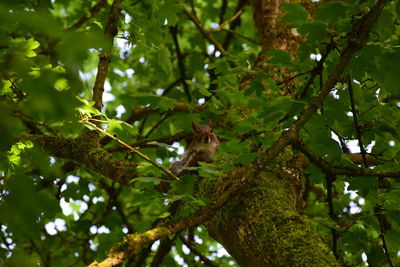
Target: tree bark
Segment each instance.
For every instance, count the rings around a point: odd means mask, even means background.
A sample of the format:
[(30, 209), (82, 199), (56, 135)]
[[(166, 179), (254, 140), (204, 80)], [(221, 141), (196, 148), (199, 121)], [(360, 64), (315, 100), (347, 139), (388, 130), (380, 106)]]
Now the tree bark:
[[(210, 236), (222, 244), (240, 266), (339, 266), (338, 262), (322, 238), (306, 219), (300, 213), (303, 207), (302, 194), (305, 180), (302, 168), (297, 162), (291, 147), (287, 147), (273, 163), (255, 177), (243, 177), (252, 181), (240, 195), (236, 196), (221, 208), (213, 218), (206, 225)], [(273, 0), (257, 1), (252, 1), (255, 22), (257, 26), (264, 51), (271, 49), (280, 49), (288, 51), (295, 58), (301, 39), (291, 27), (283, 21), (280, 6), (286, 0)], [(216, 188), (224, 188), (226, 181), (222, 180), (203, 180), (199, 190), (201, 195), (211, 199), (215, 197)], [(261, 53), (257, 65), (261, 68), (265, 66), (266, 59)]]
[[(217, 213), (206, 225), (210, 236), (223, 245), (240, 266), (340, 266), (325, 242), (300, 213), (303, 206), (303, 201), (300, 196), (303, 189), (304, 177), (289, 147), (278, 158), (275, 162), (271, 163), (265, 170), (255, 177), (242, 177), (252, 181), (241, 193), (232, 199), (220, 209)], [(213, 199), (218, 189), (225, 187), (227, 180), (209, 180), (205, 179), (200, 186), (201, 195)]]

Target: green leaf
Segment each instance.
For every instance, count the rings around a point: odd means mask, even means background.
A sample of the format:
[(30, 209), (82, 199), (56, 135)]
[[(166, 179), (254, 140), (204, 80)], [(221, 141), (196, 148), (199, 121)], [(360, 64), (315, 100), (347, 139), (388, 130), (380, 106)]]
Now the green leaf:
[(117, 120), (113, 119), (111, 119), (107, 121), (107, 129), (110, 134), (115, 134), (119, 131), (123, 130), (122, 126), (121, 125), (122, 121)]
[(234, 161), (235, 164), (248, 165), (249, 165), (257, 158), (257, 154), (255, 153), (242, 153), (244, 154), (240, 154)]
[(306, 169), (306, 173), (310, 175), (308, 177), (310, 184), (311, 185), (320, 184), (324, 184), (325, 182), (325, 176), (327, 176), (323, 173), (322, 172), (320, 168), (315, 165), (311, 165)]
[(349, 181), (349, 185), (348, 189), (358, 191), (358, 192), (361, 196), (365, 197), (371, 192), (376, 192), (378, 186), (378, 182), (376, 178), (374, 177), (351, 177), (353, 178), (349, 178), (348, 183)]
[(145, 183), (153, 183), (154, 185), (158, 185), (161, 181), (161, 179), (157, 177), (138, 177), (133, 179), (129, 182), (132, 183), (134, 183), (138, 181)]
[(170, 212), (166, 212), (162, 213), (162, 214), (157, 217), (159, 218), (165, 218), (169, 216), (170, 216)]
[(284, 17), (285, 20), (290, 23), (297, 23), (305, 21), (308, 17), (308, 13), (304, 8), (303, 6), (298, 3), (285, 3), (281, 5), (284, 11), (286, 11), (286, 13)]
[(203, 96), (208, 97), (212, 95), (207, 89), (203, 87), (199, 87), (199, 89), (198, 87), (199, 91)]
[(269, 61), (267, 61), (271, 64), (280, 65), (289, 65), (291, 62), (291, 57), (289, 53), (287, 51), (275, 49), (270, 49), (264, 54), (268, 57), (270, 57)]
[(173, 99), (166, 97), (161, 97), (159, 102), (158, 105), (159, 109), (160, 107), (160, 112), (164, 112), (170, 110), (172, 110), (175, 106), (175, 101)]
[(327, 33), (326, 24), (316, 21), (309, 22), (305, 23), (298, 27), (299, 33), (307, 35), (307, 39), (309, 43), (315, 44), (314, 43), (319, 45), (327, 36)]
[(169, 50), (164, 46), (163, 45), (157, 53), (157, 58), (158, 64), (165, 73), (168, 74), (172, 71), (172, 64), (170, 58), (171, 56)]
[(341, 2), (324, 2), (321, 7), (317, 10), (316, 19), (325, 22), (333, 24), (337, 22), (339, 18), (345, 17), (346, 11), (348, 7), (347, 7)]

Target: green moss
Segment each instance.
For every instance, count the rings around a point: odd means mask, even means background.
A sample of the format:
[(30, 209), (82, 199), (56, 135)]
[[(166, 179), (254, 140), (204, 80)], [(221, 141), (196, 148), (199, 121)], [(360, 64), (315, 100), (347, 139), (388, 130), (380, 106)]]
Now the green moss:
[[(289, 147), (284, 152), (262, 172), (255, 177), (245, 177), (250, 181), (248, 187), (222, 207), (217, 213), (206, 225), (211, 236), (221, 243), (227, 249), (240, 265), (247, 266), (337, 266), (337, 262), (328, 248), (315, 230), (308, 224), (304, 220), (298, 212), (298, 198), (301, 193), (301, 186), (303, 176), (293, 163), (293, 155)], [(201, 196), (211, 199), (223, 191), (227, 184), (241, 181), (232, 181), (229, 172), (227, 176), (204, 179), (199, 186)]]

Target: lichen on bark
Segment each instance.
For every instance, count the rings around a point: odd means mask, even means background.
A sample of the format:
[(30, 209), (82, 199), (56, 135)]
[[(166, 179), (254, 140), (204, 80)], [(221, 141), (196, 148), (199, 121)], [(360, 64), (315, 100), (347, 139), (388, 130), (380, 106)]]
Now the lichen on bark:
[[(299, 212), (299, 197), (299, 184), (304, 182), (303, 176), (295, 164), (295, 160), (289, 147), (275, 161), (270, 163), (263, 171), (254, 177), (244, 177), (251, 180), (250, 184), (240, 193), (223, 206), (211, 220), (206, 223), (209, 234), (223, 245), (240, 266), (339, 266), (333, 254), (320, 236)], [(203, 179), (200, 184), (198, 193), (202, 196), (211, 199), (225, 188), (227, 183), (236, 182), (241, 182), (241, 180), (229, 181), (230, 176)]]

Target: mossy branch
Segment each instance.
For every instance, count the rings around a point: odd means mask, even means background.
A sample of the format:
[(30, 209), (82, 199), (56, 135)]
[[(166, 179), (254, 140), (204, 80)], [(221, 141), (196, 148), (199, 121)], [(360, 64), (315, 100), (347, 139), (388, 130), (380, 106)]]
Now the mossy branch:
[(153, 165), (158, 168), (165, 173), (171, 178), (175, 180), (179, 180), (179, 178), (175, 175), (167, 168), (166, 168), (162, 165), (156, 162), (146, 155), (138, 151), (138, 147), (133, 147), (114, 136), (109, 133), (105, 130), (92, 123), (87, 121), (93, 128), (120, 144), (130, 150), (131, 152), (136, 154)]
[(89, 170), (101, 175), (107, 177), (120, 184), (129, 185), (129, 181), (136, 178), (136, 171), (137, 163), (133, 163), (116, 159), (112, 155), (102, 148), (92, 139), (83, 137), (79, 138), (69, 138), (57, 136), (52, 136), (33, 134), (26, 134), (21, 137), (22, 140), (30, 140), (43, 151), (52, 156), (70, 160)]
[(137, 249), (138, 249), (146, 244), (177, 233), (185, 229), (195, 227), (210, 219), (219, 209), (225, 203), (242, 188), (244, 187), (245, 183), (233, 183), (233, 184), (208, 205), (202, 208), (193, 215), (188, 216), (180, 220), (156, 227), (141, 234), (135, 234), (127, 235), (124, 239), (124, 241), (118, 244), (113, 248), (108, 256), (108, 258), (99, 263), (95, 261), (88, 267), (108, 267), (115, 266), (122, 263), (124, 259), (135, 253)]

